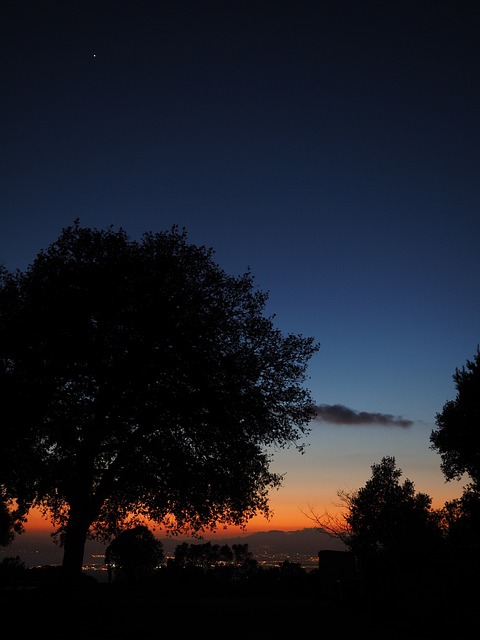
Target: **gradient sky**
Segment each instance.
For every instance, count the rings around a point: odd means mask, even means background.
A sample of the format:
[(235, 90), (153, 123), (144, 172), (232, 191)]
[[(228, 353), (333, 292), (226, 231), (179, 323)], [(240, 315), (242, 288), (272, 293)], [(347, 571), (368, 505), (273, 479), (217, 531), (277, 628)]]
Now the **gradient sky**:
[(308, 384), (320, 409), (303, 456), (292, 450), (277, 453), (273, 469), (286, 475), (283, 488), (272, 494), (273, 520), (253, 522), (248, 532), (260, 529), (296, 529), (313, 525), (303, 511), (334, 511), (338, 491), (359, 489), (371, 477), (371, 465), (390, 454), (418, 490), (430, 494), (436, 507), (461, 494), (462, 483), (444, 483), (439, 455), (428, 448), (436, 414), (455, 393), (452, 375), (472, 357), (480, 340), (480, 93), (479, 4), (456, 2), (326, 2), (284, 1), (70, 2), (7, 2), (1, 11), (1, 71), (0, 264), (22, 270), (77, 217), (84, 226), (124, 228), (133, 239), (147, 232), (185, 226), (190, 242), (214, 248), (218, 264), (234, 276), (251, 269), (258, 287), (269, 292), (268, 312), (283, 331), (313, 336), (322, 346), (311, 362)]

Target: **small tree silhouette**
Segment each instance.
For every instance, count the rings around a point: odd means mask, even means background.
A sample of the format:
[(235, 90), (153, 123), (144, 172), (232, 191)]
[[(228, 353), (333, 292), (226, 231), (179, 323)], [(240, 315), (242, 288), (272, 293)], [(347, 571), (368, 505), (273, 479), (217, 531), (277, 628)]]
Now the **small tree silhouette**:
[(161, 564), (164, 560), (163, 545), (146, 526), (138, 525), (119, 534), (106, 549), (105, 562), (109, 570), (109, 582), (113, 573), (116, 581), (137, 582), (149, 577)]

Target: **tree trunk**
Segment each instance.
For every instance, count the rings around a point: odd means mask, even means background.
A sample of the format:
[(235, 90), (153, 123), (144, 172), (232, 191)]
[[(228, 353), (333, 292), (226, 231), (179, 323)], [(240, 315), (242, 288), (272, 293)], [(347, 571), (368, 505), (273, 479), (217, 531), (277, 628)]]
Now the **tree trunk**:
[(65, 537), (63, 543), (64, 552), (62, 566), (63, 576), (69, 581), (73, 581), (77, 580), (81, 577), (88, 529), (89, 529), (89, 523), (87, 524), (86, 519), (71, 509), (69, 520), (66, 528)]

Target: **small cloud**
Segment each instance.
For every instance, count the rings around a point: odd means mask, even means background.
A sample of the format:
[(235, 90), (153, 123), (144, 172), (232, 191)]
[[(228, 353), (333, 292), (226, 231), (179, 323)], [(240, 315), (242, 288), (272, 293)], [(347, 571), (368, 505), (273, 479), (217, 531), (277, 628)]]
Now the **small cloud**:
[(393, 426), (404, 428), (408, 428), (413, 425), (413, 421), (401, 417), (397, 417), (387, 414), (375, 413), (363, 411), (356, 411), (339, 404), (332, 405), (322, 404), (316, 406), (316, 413), (315, 420), (328, 423), (342, 425), (370, 425)]

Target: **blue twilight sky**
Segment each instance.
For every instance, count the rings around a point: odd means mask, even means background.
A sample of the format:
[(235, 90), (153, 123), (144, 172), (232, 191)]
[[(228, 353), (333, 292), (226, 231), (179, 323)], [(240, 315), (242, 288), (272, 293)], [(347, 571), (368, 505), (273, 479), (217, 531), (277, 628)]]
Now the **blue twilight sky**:
[[(287, 473), (284, 488), (272, 497), (274, 529), (310, 526), (301, 509), (313, 504), (319, 512), (336, 502), (336, 490), (360, 488), (371, 475), (371, 465), (392, 454), (406, 476), (440, 503), (462, 493), (459, 483), (444, 485), (439, 455), (429, 450), (429, 436), (444, 403), (456, 395), (452, 375), (472, 357), (480, 340), (480, 46), (480, 5), (470, 2), (174, 1), (101, 1), (37, 2), (7, 1), (0, 12), (1, 77), (0, 261), (10, 270), (26, 268), (40, 249), (47, 247), (77, 216), (83, 226), (122, 227), (135, 239), (145, 232), (185, 226), (191, 242), (213, 247), (218, 264), (234, 276), (250, 268), (260, 289), (269, 291), (268, 311), (282, 330), (314, 336), (322, 348), (311, 361), (309, 386), (318, 405), (341, 405), (351, 410), (339, 425), (331, 408), (313, 423), (305, 455), (284, 451), (276, 457), (275, 470)], [(372, 415), (359, 425), (358, 412), (394, 416), (374, 425)]]

